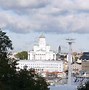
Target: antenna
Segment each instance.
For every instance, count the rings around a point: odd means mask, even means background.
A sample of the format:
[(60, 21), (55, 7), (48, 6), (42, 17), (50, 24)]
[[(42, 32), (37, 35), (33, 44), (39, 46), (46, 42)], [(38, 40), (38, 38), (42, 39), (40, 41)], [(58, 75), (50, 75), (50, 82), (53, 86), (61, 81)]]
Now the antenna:
[(66, 39), (68, 44), (69, 44), (69, 48), (68, 57), (68, 85), (71, 85), (71, 76), (72, 70), (71, 66), (72, 60), (72, 47), (71, 47), (74, 40), (75, 39), (70, 38), (68, 39)]

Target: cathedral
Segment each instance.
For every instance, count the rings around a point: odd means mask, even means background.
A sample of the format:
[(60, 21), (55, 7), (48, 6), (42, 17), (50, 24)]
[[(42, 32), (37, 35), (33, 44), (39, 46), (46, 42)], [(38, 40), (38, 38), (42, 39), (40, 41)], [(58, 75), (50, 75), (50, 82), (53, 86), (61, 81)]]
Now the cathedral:
[(33, 50), (29, 51), (28, 54), (28, 60), (56, 60), (56, 54), (51, 50), (49, 45), (47, 45), (46, 41), (45, 36), (41, 35), (38, 40), (38, 44), (33, 46)]
[(40, 73), (43, 74), (41, 73), (55, 72), (59, 72), (60, 73), (61, 72), (62, 73), (64, 68), (63, 67), (64, 64), (63, 61), (59, 60), (61, 61), (57, 61), (56, 58), (56, 53), (51, 50), (49, 45), (46, 44), (46, 40), (44, 36), (42, 34), (38, 39), (38, 44), (33, 46), (33, 50), (29, 51), (28, 54), (28, 60), (22, 60), (18, 61), (18, 63), (17, 68), (22, 69), (26, 66), (27, 66), (27, 70), (28, 69), (32, 68), (36, 70), (35, 71)]

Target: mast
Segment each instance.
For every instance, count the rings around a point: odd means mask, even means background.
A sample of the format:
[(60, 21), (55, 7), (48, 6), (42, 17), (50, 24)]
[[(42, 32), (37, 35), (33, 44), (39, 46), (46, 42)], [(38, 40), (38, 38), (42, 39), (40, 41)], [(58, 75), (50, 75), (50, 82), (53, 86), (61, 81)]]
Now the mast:
[(72, 69), (71, 65), (72, 61), (72, 44), (74, 39), (65, 39), (69, 42), (67, 42), (69, 46), (68, 59), (68, 85), (71, 85), (71, 79)]

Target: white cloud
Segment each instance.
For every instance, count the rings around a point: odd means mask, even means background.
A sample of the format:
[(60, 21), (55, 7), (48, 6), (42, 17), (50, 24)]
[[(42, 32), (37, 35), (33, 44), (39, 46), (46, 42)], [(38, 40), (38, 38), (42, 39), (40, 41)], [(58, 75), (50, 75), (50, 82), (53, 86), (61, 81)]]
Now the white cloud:
[(2, 8), (9, 9), (20, 9), (18, 10), (22, 9), (33, 8), (38, 8), (43, 7), (47, 4), (47, 0), (0, 0), (0, 5)]
[(85, 0), (0, 0), (0, 10), (1, 8), (0, 15), (0, 26), (4, 28), (17, 33), (38, 32), (42, 31), (47, 32), (65, 33), (75, 32), (80, 33), (89, 32), (88, 27), (89, 29), (89, 0), (83, 1)]
[(11, 11), (10, 13), (8, 12), (3, 12), (1, 13), (0, 14), (0, 26), (3, 28), (8, 29), (15, 32), (29, 32), (33, 29), (37, 28), (38, 27), (37, 24), (33, 24), (35, 23), (31, 21), (27, 18), (29, 17), (24, 16), (20, 16), (15, 14), (11, 14)]

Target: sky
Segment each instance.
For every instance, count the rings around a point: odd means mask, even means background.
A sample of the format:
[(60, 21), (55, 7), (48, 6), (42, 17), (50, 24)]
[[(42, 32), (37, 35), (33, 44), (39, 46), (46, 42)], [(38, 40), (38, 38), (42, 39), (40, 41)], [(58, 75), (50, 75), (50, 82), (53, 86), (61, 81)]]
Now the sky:
[(20, 51), (27, 50), (31, 50), (34, 44), (37, 43), (38, 39), (38, 37), (42, 34), (44, 34), (46, 38), (47, 42), (51, 47), (51, 49), (57, 52), (58, 46), (62, 46), (61, 47), (62, 52), (67, 52), (68, 50), (68, 45), (66, 39), (68, 38), (72, 38), (74, 39), (73, 43), (72, 48), (73, 51), (80, 52), (89, 51), (89, 0), (0, 0), (0, 29), (1, 27), (3, 31), (5, 31), (12, 41), (14, 49), (13, 51)]

